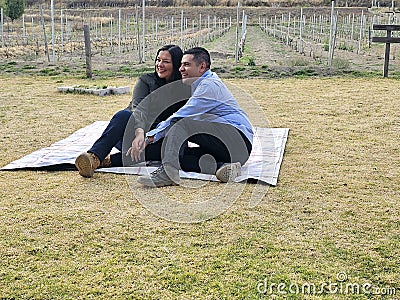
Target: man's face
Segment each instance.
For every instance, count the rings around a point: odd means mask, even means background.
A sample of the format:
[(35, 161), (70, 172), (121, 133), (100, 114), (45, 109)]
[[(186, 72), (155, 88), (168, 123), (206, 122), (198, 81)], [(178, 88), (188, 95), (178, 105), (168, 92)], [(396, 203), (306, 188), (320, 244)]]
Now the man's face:
[(196, 63), (193, 59), (193, 54), (185, 54), (182, 58), (181, 63), (181, 67), (179, 68), (180, 74), (181, 72), (183, 82), (186, 83), (192, 82), (203, 75), (206, 70), (205, 62), (203, 62), (198, 65), (196, 65)]

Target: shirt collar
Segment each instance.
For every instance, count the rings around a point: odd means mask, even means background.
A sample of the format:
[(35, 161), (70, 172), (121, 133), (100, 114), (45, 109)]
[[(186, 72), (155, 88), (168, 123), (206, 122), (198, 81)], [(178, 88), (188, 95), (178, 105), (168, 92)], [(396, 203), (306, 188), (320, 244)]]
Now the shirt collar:
[(195, 80), (192, 84), (192, 91), (196, 90), (197, 86), (199, 85), (202, 80), (208, 77), (212, 76), (212, 74), (211, 70), (207, 70), (207, 71), (203, 73), (203, 75)]

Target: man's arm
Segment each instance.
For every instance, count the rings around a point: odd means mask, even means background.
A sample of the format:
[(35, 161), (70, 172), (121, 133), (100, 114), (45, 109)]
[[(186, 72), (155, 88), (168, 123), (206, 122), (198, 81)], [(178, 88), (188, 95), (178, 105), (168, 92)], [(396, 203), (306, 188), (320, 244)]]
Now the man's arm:
[(221, 103), (218, 99), (219, 91), (218, 85), (212, 80), (204, 80), (196, 89), (192, 96), (189, 98), (188, 102), (175, 113), (166, 120), (162, 122), (153, 130), (149, 131), (146, 135), (148, 137), (154, 137), (154, 142), (165, 136), (172, 121), (177, 119), (184, 118), (191, 118), (195, 119), (207, 114), (211, 111), (218, 108)]

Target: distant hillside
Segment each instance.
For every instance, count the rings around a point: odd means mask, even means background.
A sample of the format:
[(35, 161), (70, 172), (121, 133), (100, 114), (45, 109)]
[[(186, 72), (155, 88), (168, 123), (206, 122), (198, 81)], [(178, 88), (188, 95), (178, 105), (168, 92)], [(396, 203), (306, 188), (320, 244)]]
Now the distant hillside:
[[(126, 7), (138, 5), (140, 6), (143, 0), (63, 0), (61, 1), (55, 1), (56, 8), (90, 8), (113, 7)], [(331, 6), (331, 0), (241, 0), (240, 2), (242, 6), (267, 7), (292, 7), (299, 6), (306, 7)], [(165, 7), (180, 6), (225, 6), (230, 7), (237, 6), (237, 0), (146, 0), (146, 5), (149, 6)], [(363, 7), (371, 6), (371, 0), (336, 0), (336, 6)], [(25, 0), (25, 3), (28, 8), (37, 7), (40, 3), (48, 7), (50, 1), (46, 0)], [(380, 6), (391, 6), (392, 0), (382, 0), (377, 2), (379, 2)]]

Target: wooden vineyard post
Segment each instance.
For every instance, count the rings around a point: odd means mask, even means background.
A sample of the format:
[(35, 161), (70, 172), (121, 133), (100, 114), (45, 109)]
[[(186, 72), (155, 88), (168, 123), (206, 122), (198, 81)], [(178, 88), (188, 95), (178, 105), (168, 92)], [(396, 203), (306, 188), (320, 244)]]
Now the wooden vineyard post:
[(207, 18), (207, 29), (206, 42), (209, 42), (210, 40), (210, 15), (208, 15)]
[(84, 26), (84, 37), (85, 49), (86, 67), (86, 77), (88, 78), (92, 78), (91, 58), (91, 54), (90, 35), (90, 31), (89, 26), (90, 25), (86, 24)]
[(97, 19), (101, 17), (100, 16), (99, 14), (95, 14), (95, 20), (93, 26), (94, 26), (95, 34), (95, 39), (98, 40), (98, 23)]
[(184, 44), (183, 43), (183, 39), (184, 23), (184, 12), (185, 11), (181, 10), (180, 28), (180, 45)]
[(358, 49), (357, 54), (360, 54), (361, 50), (362, 41), (363, 37), (364, 25), (365, 27), (364, 20), (364, 15), (363, 10), (360, 17), (360, 28), (358, 44)]
[(303, 53), (303, 9), (302, 7), (300, 12), (299, 29), (299, 38), (298, 51), (299, 53)]
[(156, 20), (155, 29), (155, 41), (158, 45), (158, 29), (159, 23), (158, 25), (159, 21), (157, 16)]
[(145, 61), (146, 46), (146, 42), (145, 38), (146, 32), (145, 13), (145, 9), (146, 5), (145, 4), (145, 0), (143, 0), (142, 3), (142, 55), (141, 62), (144, 63)]
[(31, 30), (32, 40), (36, 39), (35, 38), (34, 22), (34, 18), (32, 16), (31, 21)]
[(139, 14), (138, 7), (139, 6), (135, 5), (135, 26), (136, 24), (135, 28), (137, 36), (137, 47), (139, 59), (139, 63), (142, 63), (141, 46), (140, 36), (139, 19)]
[(54, 12), (54, 0), (51, 0), (51, 15), (52, 37), (52, 60), (54, 63), (55, 59), (55, 29)]
[(400, 38), (392, 37), (391, 32), (394, 31), (400, 31), (400, 25), (389, 25), (373, 24), (373, 30), (386, 30), (387, 34), (386, 37), (373, 37), (371, 42), (386, 43), (385, 49), (384, 66), (383, 76), (388, 77), (389, 60), (390, 48), (390, 44), (393, 43), (400, 43)]
[(119, 9), (118, 12), (118, 53), (121, 53), (121, 9)]
[(154, 40), (155, 35), (154, 32), (155, 34), (154, 27), (154, 13), (152, 16), (151, 31), (152, 29), (151, 38), (151, 48), (154, 48), (155, 38)]
[(333, 40), (334, 28), (335, 16), (334, 18), (335, 1), (333, 1), (331, 2), (331, 6), (330, 25), (330, 30), (328, 54), (328, 66), (330, 67), (332, 64), (334, 47)]
[(237, 11), (236, 28), (236, 34), (235, 51), (235, 65), (238, 64), (239, 59), (239, 55), (238, 51), (239, 51), (238, 47), (239, 39), (239, 17), (240, 3), (238, 0)]
[(213, 41), (215, 38), (220, 36), (221, 34), (222, 36), (222, 27), (221, 20), (219, 20), (219, 23), (218, 32), (216, 35), (217, 27), (217, 19), (215, 15), (213, 21), (214, 22), (212, 36)]
[(100, 40), (103, 41), (103, 21), (101, 17), (100, 20)]
[(174, 16), (171, 16), (171, 30), (170, 37), (170, 41), (171, 45), (173, 43), (174, 33)]
[(45, 51), (47, 55), (47, 59), (49, 63), (50, 61), (50, 59), (48, 45), (46, 31), (44, 19), (42, 7), (42, 5), (40, 5), (40, 10), (41, 20), (43, 31), (44, 38), (45, 42)]
[(128, 53), (129, 49), (129, 29), (130, 19), (130, 15), (126, 15), (125, 24), (125, 34), (124, 41), (125, 39), (124, 47)]
[(61, 41), (61, 54), (63, 54), (64, 50), (64, 36), (63, 19), (63, 10), (61, 10), (60, 13), (60, 25)]
[(68, 16), (66, 12), (65, 17), (65, 41), (68, 42), (70, 37), (70, 32), (71, 34), (70, 30), (71, 30), (70, 24), (68, 20)]
[(1, 17), (0, 21), (1, 25), (0, 23), (1, 29), (1, 37), (2, 41), (1, 46), (3, 49), (5, 45), (4, 40), (4, 17), (3, 8), (0, 9)]
[(25, 14), (23, 14), (22, 17), (22, 38), (23, 44), (27, 45), (25, 44), (27, 44), (26, 34), (25, 19)]
[(200, 12), (199, 17), (199, 29), (198, 44), (200, 47), (202, 44), (202, 39), (201, 37), (202, 33), (201, 35), (202, 25), (202, 16)]
[(289, 45), (290, 39), (290, 29), (291, 15), (289, 11), (288, 16), (287, 30), (286, 41), (286, 45)]
[(353, 40), (354, 38), (354, 27), (355, 15), (353, 12), (352, 16), (351, 25), (351, 34), (350, 39)]
[(110, 43), (111, 53), (115, 52), (114, 51), (113, 44), (113, 17), (111, 13), (110, 18)]

